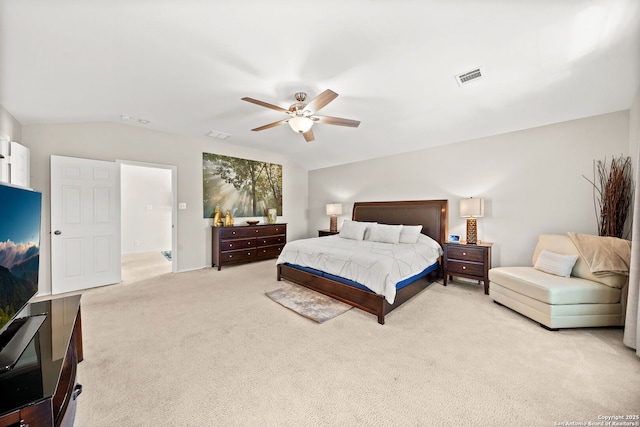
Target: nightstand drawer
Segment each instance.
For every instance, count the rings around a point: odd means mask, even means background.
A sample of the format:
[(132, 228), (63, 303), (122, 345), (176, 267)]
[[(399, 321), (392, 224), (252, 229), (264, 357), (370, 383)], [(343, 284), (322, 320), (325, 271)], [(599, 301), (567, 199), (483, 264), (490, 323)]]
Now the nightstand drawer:
[(485, 253), (484, 248), (480, 247), (473, 247), (469, 245), (459, 246), (452, 245), (448, 245), (448, 253), (447, 255), (449, 260), (453, 259), (457, 259), (467, 261), (479, 262), (483, 262)]
[(462, 262), (449, 259), (447, 262), (447, 274), (452, 275), (461, 274), (475, 276), (482, 278), (484, 277), (484, 265), (475, 263), (466, 262)]

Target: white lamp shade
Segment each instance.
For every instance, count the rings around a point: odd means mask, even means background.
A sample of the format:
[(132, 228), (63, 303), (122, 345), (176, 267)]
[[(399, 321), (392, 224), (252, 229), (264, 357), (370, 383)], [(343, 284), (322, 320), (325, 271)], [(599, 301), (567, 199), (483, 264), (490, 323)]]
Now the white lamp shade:
[(484, 200), (482, 199), (469, 198), (460, 200), (460, 217), (482, 217), (484, 214)]
[(326, 214), (329, 215), (341, 215), (342, 213), (342, 204), (338, 203), (333, 203), (335, 204), (327, 204), (326, 207)]
[(302, 116), (296, 116), (288, 120), (290, 127), (296, 132), (301, 133), (305, 133), (310, 130), (313, 124), (312, 120), (306, 117)]

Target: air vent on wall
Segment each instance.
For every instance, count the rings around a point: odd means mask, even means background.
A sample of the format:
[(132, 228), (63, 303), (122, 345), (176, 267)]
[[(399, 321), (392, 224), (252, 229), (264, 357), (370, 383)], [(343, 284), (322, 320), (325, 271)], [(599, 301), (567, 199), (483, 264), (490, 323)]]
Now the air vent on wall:
[(454, 76), (459, 86), (462, 86), (478, 79), (482, 77), (483, 73), (480, 68), (476, 68), (476, 69)]

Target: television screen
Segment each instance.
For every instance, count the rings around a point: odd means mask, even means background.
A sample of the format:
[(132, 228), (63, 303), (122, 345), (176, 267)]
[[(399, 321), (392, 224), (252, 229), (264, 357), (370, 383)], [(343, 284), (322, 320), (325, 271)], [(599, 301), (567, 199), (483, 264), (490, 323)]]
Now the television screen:
[(27, 189), (0, 184), (0, 333), (6, 329), (11, 321), (38, 291), (39, 254), (40, 242), (41, 210), (41, 193)]

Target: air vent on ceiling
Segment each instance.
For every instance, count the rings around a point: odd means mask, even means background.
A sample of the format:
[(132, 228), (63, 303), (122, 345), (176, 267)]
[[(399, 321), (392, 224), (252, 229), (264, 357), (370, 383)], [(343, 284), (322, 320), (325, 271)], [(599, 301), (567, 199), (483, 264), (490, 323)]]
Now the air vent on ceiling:
[(223, 140), (228, 138), (232, 135), (221, 132), (213, 130), (212, 130), (206, 135), (213, 138), (221, 139)]
[(483, 72), (480, 68), (476, 68), (476, 69), (454, 76), (459, 86), (465, 85), (473, 81), (475, 81), (483, 76)]

